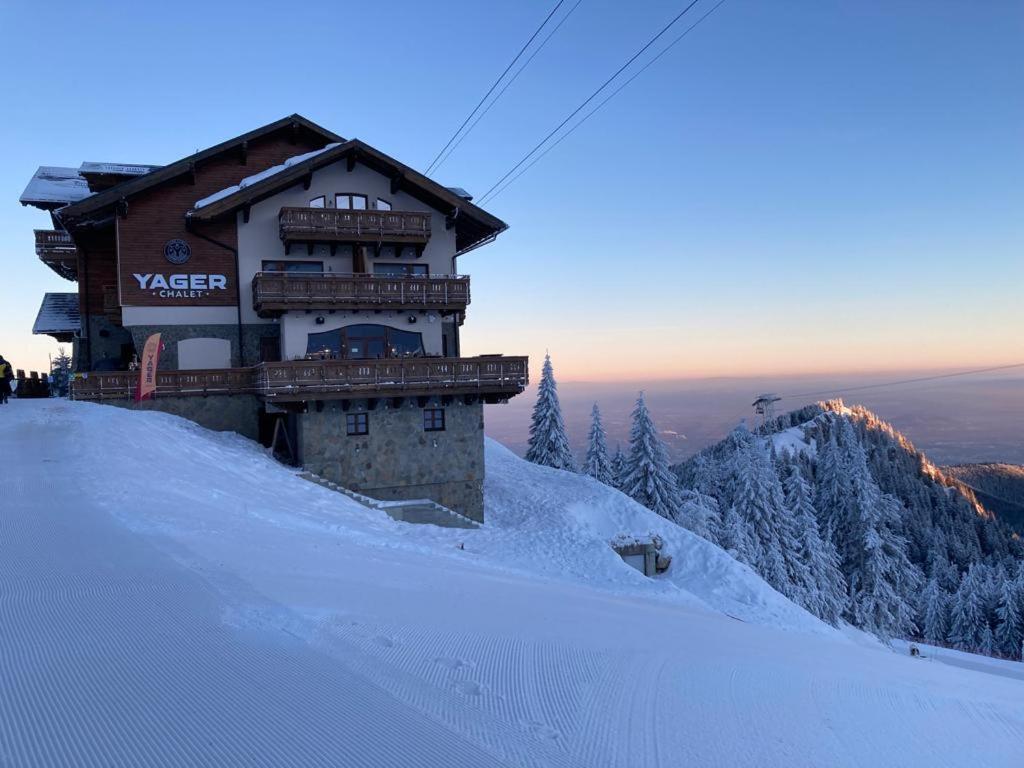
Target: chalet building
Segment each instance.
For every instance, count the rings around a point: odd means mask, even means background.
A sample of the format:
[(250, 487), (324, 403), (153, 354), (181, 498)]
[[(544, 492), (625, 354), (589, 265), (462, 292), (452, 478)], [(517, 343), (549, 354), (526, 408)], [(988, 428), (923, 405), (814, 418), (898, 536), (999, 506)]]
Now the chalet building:
[[(503, 402), (522, 391), (527, 384), (527, 359), (500, 355), (461, 356), (460, 333), (470, 301), (470, 280), (457, 269), (457, 257), (494, 239), (507, 225), (472, 203), (465, 190), (444, 187), (358, 139), (345, 139), (295, 114), (165, 166), (84, 162), (79, 168), (40, 167), (20, 200), (50, 213), (52, 227), (34, 232), (39, 260), (78, 287), (76, 293), (46, 293), (34, 331), (73, 343), (74, 398), (177, 413), (214, 429), (230, 429), (260, 440), (310, 471), (357, 492), (384, 500), (426, 498), (482, 521), (483, 404)], [(164, 346), (154, 399), (134, 403), (138, 374), (131, 370), (148, 337), (159, 332)]]

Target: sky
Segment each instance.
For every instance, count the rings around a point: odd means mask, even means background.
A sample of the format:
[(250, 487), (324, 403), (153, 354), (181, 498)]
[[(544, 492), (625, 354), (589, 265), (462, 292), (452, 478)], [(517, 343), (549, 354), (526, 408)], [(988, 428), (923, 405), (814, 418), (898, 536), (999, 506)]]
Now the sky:
[[(790, 376), (979, 367), (1024, 361), (1024, 258), (1024, 4), (1017, 2), (867, 2), (729, 0), (486, 208), (511, 224), (495, 243), (459, 258), (459, 269), (473, 278), (473, 300), (463, 332), (463, 353), (530, 354), (535, 372), (549, 349), (562, 382), (651, 382), (699, 377)], [(34, 258), (31, 229), (47, 226), (48, 216), (16, 201), (37, 165), (77, 165), (84, 160), (163, 164), (296, 111), (347, 137), (357, 137), (423, 170), (555, 3), (526, 1), (359, 4), (318, 3), (45, 3), (0, 2), (0, 138), (7, 149), (0, 177), (0, 256), (6, 265), (0, 351), (20, 368), (43, 367), (56, 342), (29, 334), (43, 292), (73, 289)], [(479, 196), (685, 5), (584, 0), (433, 177)], [(712, 5), (702, 0), (662, 39), (668, 43)], [(567, 0), (554, 18), (560, 20), (576, 0)]]

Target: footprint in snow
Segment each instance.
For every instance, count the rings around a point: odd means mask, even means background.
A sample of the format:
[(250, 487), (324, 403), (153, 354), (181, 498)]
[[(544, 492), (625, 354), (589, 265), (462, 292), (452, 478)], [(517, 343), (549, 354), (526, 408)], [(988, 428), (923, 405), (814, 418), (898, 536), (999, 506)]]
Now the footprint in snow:
[(449, 657), (437, 657), (433, 659), (435, 663), (448, 669), (453, 671), (463, 668), (468, 668), (473, 666), (471, 663), (461, 659)]
[(468, 696), (479, 696), (483, 694), (484, 690), (482, 686), (474, 681), (470, 680), (460, 680), (455, 682), (454, 686), (457, 691)]
[(560, 732), (541, 722), (537, 721), (525, 721), (521, 723), (534, 734), (543, 738), (552, 739), (556, 739), (560, 737)]

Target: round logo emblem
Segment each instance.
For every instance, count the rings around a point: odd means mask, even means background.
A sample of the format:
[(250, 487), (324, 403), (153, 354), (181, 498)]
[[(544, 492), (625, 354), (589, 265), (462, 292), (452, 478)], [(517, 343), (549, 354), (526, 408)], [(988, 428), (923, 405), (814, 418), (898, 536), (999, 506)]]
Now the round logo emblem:
[(164, 249), (164, 255), (167, 261), (173, 264), (178, 265), (186, 263), (191, 258), (191, 249), (188, 243), (182, 239), (173, 239), (166, 242)]

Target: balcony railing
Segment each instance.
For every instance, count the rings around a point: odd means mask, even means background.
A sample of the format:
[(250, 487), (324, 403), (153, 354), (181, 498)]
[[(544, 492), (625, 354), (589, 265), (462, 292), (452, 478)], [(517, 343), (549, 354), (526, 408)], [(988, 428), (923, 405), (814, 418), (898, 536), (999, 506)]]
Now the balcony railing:
[(295, 207), (282, 207), (279, 213), (279, 230), (281, 238), (287, 245), (294, 242), (338, 244), (343, 243), (404, 244), (424, 246), (431, 236), (431, 217), (429, 213), (393, 211)]
[[(310, 400), (443, 395), (476, 396), (488, 400), (503, 400), (520, 393), (528, 385), (528, 359), (524, 357), (482, 356), (469, 358), (405, 358), (399, 359), (299, 361), (261, 363), (254, 367), (207, 370), (165, 371), (157, 373), (156, 397), (254, 394), (269, 402), (298, 402)], [(75, 400), (127, 399), (134, 396), (139, 377), (137, 372), (93, 372), (76, 379), (71, 386)]]
[(469, 278), (465, 276), (387, 276), (364, 274), (262, 272), (255, 275), (252, 282), (253, 309), (262, 316), (277, 314), (290, 309), (370, 309), (393, 308), (403, 309), (428, 308), (443, 311), (464, 311), (470, 300)]
[[(158, 371), (156, 396), (196, 396), (238, 394), (250, 394), (254, 392), (255, 372), (253, 368), (215, 369)], [(72, 382), (72, 396), (77, 400), (129, 399), (134, 397), (139, 381), (139, 373), (127, 371), (113, 372), (94, 372), (83, 374)]]
[(400, 359), (299, 361), (259, 364), (256, 368), (256, 392), (267, 401), (292, 401), (316, 399), (338, 399), (356, 397), (431, 395), (439, 394), (492, 396), (506, 398), (522, 392), (528, 383), (528, 359), (524, 357), (483, 356), (471, 358), (404, 358)]
[(77, 280), (77, 250), (69, 234), (63, 231), (51, 230), (34, 230), (35, 240), (35, 250), (39, 259), (62, 277), (71, 280)]

